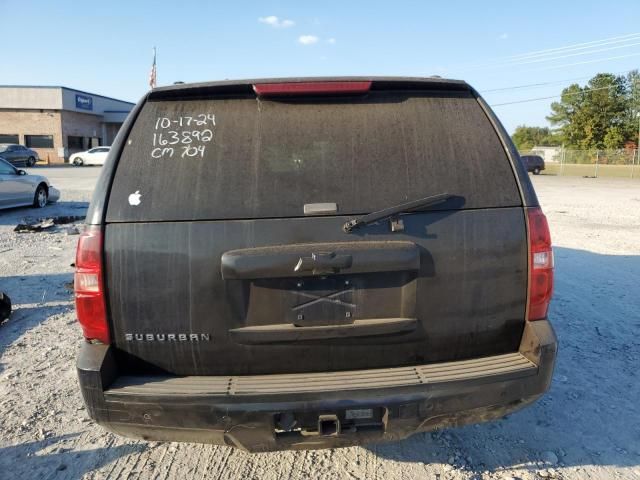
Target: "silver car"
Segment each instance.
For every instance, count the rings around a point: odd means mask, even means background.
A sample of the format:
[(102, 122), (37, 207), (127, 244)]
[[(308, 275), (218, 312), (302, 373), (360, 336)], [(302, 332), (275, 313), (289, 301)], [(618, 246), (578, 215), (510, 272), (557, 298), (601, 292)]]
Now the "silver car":
[(24, 170), (19, 170), (1, 157), (0, 158), (0, 209), (23, 206), (32, 206), (38, 208), (43, 208), (50, 202), (56, 202), (60, 197), (60, 191), (51, 186), (47, 178), (43, 176), (27, 174)]

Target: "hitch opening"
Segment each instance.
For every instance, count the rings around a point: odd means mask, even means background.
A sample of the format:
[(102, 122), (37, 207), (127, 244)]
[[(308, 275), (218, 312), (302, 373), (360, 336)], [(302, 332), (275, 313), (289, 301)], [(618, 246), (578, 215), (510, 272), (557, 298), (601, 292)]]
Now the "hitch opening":
[(329, 415), (320, 415), (318, 418), (318, 434), (321, 436), (338, 436), (341, 432), (341, 427), (340, 422), (337, 416), (333, 414)]

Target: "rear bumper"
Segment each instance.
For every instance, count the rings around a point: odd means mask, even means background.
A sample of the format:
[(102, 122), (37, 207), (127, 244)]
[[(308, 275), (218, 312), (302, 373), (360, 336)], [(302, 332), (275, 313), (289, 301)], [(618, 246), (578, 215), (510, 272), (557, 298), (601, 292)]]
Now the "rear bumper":
[(549, 321), (526, 322), (519, 352), (465, 361), (367, 371), (233, 377), (135, 377), (119, 376), (110, 346), (85, 344), (80, 353), (77, 364), (81, 389), (90, 417), (106, 428), (122, 435), (150, 440), (199, 442), (234, 446), (251, 452), (290, 449), (327, 448), (401, 439), (417, 432), (490, 420), (501, 417), (533, 402), (547, 390), (551, 382), (557, 347), (556, 338)]

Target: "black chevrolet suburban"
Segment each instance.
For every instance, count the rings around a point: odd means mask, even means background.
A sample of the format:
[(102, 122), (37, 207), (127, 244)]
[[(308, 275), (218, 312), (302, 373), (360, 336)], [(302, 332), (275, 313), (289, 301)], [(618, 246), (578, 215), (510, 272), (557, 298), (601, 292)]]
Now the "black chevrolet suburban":
[(75, 286), (78, 319), (85, 337), (77, 361), (80, 386), (90, 417), (114, 433), (149, 440), (215, 443), (253, 451), (324, 448), (400, 439), (418, 432), (499, 418), (537, 400), (549, 387), (556, 355), (556, 337), (547, 317), (553, 282), (553, 257), (548, 226), (524, 167), (505, 130), (481, 97), (466, 82), (431, 78), (369, 78), (351, 77), (232, 81), (176, 85), (153, 89), (135, 106), (118, 135), (97, 185), (77, 251)]

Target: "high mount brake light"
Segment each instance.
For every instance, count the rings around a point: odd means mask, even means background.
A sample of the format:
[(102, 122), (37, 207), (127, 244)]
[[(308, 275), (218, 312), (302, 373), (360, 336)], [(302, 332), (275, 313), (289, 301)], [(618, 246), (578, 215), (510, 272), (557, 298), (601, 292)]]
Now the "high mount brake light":
[(363, 94), (370, 90), (372, 81), (329, 81), (327, 82), (303, 82), (281, 83), (270, 83), (254, 84), (253, 89), (258, 96), (268, 97), (269, 96), (290, 96), (313, 95), (352, 94)]
[(553, 291), (553, 274), (554, 264), (550, 233), (547, 220), (541, 209), (537, 207), (527, 209), (527, 216), (529, 231), (530, 257), (529, 274), (529, 297), (528, 320), (538, 320), (546, 318)]
[(76, 268), (74, 282), (76, 309), (78, 320), (82, 328), (84, 337), (88, 340), (96, 340), (106, 344), (110, 343), (110, 338), (107, 320), (103, 280), (102, 246), (103, 242), (103, 234), (100, 226), (89, 226), (79, 237), (76, 255)]

